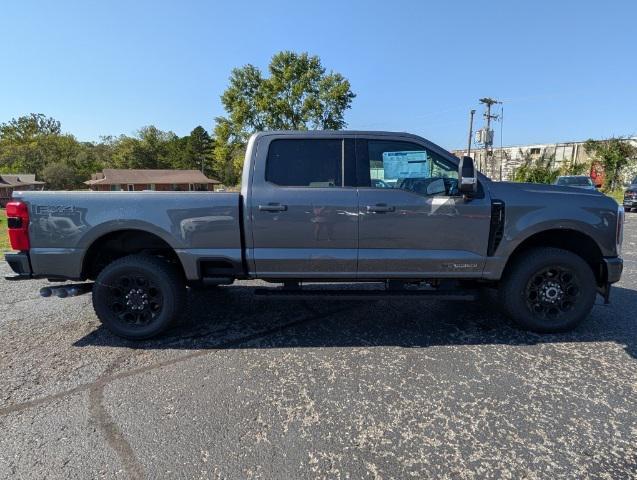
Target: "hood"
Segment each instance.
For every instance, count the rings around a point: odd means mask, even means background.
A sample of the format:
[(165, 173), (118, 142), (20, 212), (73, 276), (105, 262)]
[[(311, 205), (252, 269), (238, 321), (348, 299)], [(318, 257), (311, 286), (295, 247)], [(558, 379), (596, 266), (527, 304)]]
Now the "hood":
[(486, 186), (489, 190), (492, 198), (503, 200), (505, 202), (535, 205), (545, 204), (548, 206), (560, 202), (564, 202), (572, 204), (577, 204), (581, 206), (597, 206), (616, 209), (617, 205), (614, 199), (607, 196), (596, 190), (545, 184), (528, 183), (506, 182), (488, 182)]
[(595, 186), (591, 185), (572, 185), (567, 187), (571, 188), (575, 188), (587, 190), (597, 190)]
[[(560, 192), (566, 194), (573, 194), (578, 195), (583, 194), (588, 195), (605, 196), (594, 187), (578, 186), (565, 186), (552, 184), (513, 182), (498, 182), (492, 181), (488, 186), (498, 188), (498, 186), (502, 186), (508, 189), (516, 189), (526, 191), (531, 191), (536, 193), (540, 193), (544, 192), (549, 193), (556, 193)], [(637, 190), (637, 185), (634, 186)]]

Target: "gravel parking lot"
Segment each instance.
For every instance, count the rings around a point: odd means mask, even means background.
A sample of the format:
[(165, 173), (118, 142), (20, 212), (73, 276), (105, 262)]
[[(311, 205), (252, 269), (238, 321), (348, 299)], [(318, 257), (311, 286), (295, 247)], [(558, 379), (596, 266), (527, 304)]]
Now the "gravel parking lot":
[[(101, 328), (93, 312), (90, 295), (64, 300), (38, 298), (38, 288), (47, 282), (0, 282), (0, 478), (426, 478), (635, 478), (637, 474), (637, 264), (637, 214), (628, 214), (624, 247), (625, 273), (608, 307), (599, 300), (588, 320), (571, 334), (541, 336), (518, 331), (489, 303), (422, 302), (410, 299), (372, 302), (296, 301), (252, 298), (253, 282), (244, 282), (217, 292), (193, 292), (182, 323), (161, 340), (134, 343), (120, 340)], [(7, 265), (0, 262), (0, 274), (8, 274)]]

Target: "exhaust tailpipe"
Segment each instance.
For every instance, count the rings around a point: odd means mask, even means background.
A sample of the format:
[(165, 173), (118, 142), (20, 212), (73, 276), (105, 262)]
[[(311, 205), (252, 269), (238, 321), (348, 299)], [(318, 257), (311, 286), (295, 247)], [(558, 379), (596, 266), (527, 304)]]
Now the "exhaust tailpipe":
[(60, 286), (52, 287), (44, 287), (40, 289), (40, 296), (44, 298), (48, 298), (54, 295), (59, 298), (63, 298), (79, 296), (92, 291), (93, 283), (82, 283), (80, 284), (72, 284)]

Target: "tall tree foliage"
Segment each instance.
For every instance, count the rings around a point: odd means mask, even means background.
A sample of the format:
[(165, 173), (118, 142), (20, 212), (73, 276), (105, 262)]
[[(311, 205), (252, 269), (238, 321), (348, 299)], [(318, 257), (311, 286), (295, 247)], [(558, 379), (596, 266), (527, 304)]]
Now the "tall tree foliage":
[(201, 169), (203, 164), (205, 174), (214, 175), (212, 160), (213, 140), (203, 127), (196, 127), (188, 136), (180, 137), (172, 132), (165, 132), (152, 125), (140, 129), (134, 136), (102, 137), (99, 142), (80, 142), (72, 135), (63, 133), (59, 121), (41, 114), (31, 114), (0, 124), (0, 173), (35, 173), (38, 178), (47, 182), (47, 188), (58, 189), (84, 188), (83, 182), (92, 174), (105, 168), (162, 168)]
[(34, 139), (41, 136), (54, 135), (60, 135), (61, 131), (61, 126), (60, 122), (43, 114), (38, 114), (32, 113), (28, 115), (13, 119), (0, 125), (0, 138), (7, 141), (17, 143), (23, 143)]
[(61, 161), (59, 162), (51, 163), (44, 167), (41, 174), (41, 178), (46, 182), (49, 189), (58, 190), (63, 190), (74, 189), (79, 181), (85, 180), (85, 178), (79, 178), (79, 172), (65, 162)]
[(193, 129), (188, 137), (186, 137), (186, 168), (199, 169), (205, 173), (212, 173), (212, 156), (213, 140), (207, 131), (202, 126), (198, 126)]
[(66, 165), (81, 174), (87, 175), (95, 168), (96, 164), (92, 144), (83, 144), (79, 142), (71, 135), (62, 133), (59, 121), (41, 114), (30, 114), (10, 121), (6, 123), (0, 124), (0, 171), (11, 172), (35, 173), (41, 176), (47, 166), (55, 163)]
[(239, 181), (247, 140), (252, 133), (259, 130), (322, 129), (340, 129), (346, 126), (344, 115), (355, 97), (348, 80), (338, 73), (326, 71), (318, 57), (307, 54), (285, 51), (272, 56), (267, 77), (256, 67), (249, 65), (232, 70), (230, 84), (220, 99), (228, 115), (215, 119), (214, 138), (202, 127), (198, 126), (187, 136), (181, 137), (151, 125), (142, 128), (132, 136), (101, 137), (100, 142), (80, 142), (72, 135), (63, 133), (60, 122), (42, 114), (31, 114), (0, 124), (0, 172), (15, 172), (34, 173), (55, 188), (78, 188), (91, 174), (104, 168), (178, 168), (199, 169), (229, 185), (236, 185)]
[(355, 97), (348, 80), (338, 73), (332, 72), (327, 73), (319, 58), (308, 54), (283, 51), (273, 56), (268, 68), (269, 76), (265, 77), (257, 67), (250, 65), (234, 69), (231, 74), (229, 86), (220, 98), (228, 115), (216, 119), (215, 133), (214, 166), (225, 183), (233, 184), (238, 182), (240, 173), (239, 159), (249, 136), (256, 131), (269, 130), (341, 129), (347, 126), (343, 116)]

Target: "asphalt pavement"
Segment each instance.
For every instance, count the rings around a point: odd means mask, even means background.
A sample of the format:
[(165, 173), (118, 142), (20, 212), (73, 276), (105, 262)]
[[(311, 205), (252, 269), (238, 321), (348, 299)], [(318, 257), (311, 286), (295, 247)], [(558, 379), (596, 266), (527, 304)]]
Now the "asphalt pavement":
[[(622, 281), (613, 289), (611, 306), (604, 306), (600, 297), (589, 318), (573, 332), (557, 335), (539, 335), (518, 331), (498, 310), (494, 301), (464, 302), (403, 299), (360, 301), (256, 299), (250, 292), (258, 282), (244, 282), (216, 291), (191, 293), (183, 320), (161, 339), (136, 343), (118, 339), (101, 327), (92, 310), (90, 295), (66, 299), (42, 299), (37, 294), (44, 281), (14, 282), (0, 281), (0, 478), (283, 478), (544, 478), (637, 478), (637, 214), (628, 213), (624, 246), (625, 270)], [(8, 274), (8, 267), (0, 261), (0, 275)]]

